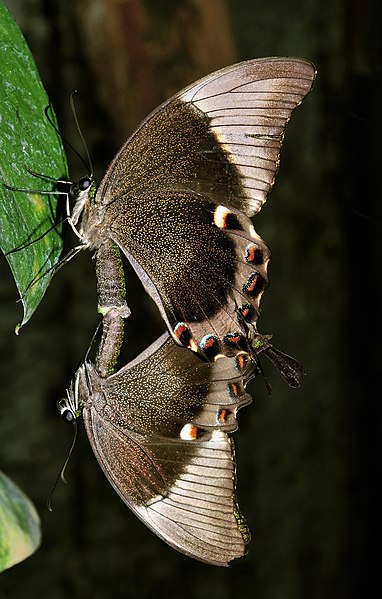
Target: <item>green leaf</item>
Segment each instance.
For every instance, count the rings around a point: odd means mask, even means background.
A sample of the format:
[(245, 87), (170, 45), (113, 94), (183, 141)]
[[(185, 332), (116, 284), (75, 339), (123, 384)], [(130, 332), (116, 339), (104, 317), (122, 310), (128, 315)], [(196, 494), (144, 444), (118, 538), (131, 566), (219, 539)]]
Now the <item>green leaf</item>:
[(41, 539), (40, 523), (38, 515), (32, 503), (18, 487), (4, 474), (0, 470), (0, 572), (27, 558), (39, 547)]
[[(43, 112), (49, 101), (41, 82), (32, 56), (23, 36), (14, 20), (2, 3), (0, 3), (0, 212), (0, 246), (4, 253), (14, 250), (7, 256), (24, 308), (24, 315), (20, 327), (28, 321), (43, 297), (53, 272), (48, 272), (57, 261), (62, 250), (61, 228), (57, 228), (44, 235), (57, 221), (57, 195), (44, 195), (38, 192), (42, 190), (52, 191), (56, 180), (67, 178), (67, 164), (61, 140)], [(19, 189), (27, 189), (31, 192), (15, 191), (5, 188), (4, 183)], [(27, 169), (44, 176), (34, 176)], [(30, 243), (41, 236), (40, 240)]]

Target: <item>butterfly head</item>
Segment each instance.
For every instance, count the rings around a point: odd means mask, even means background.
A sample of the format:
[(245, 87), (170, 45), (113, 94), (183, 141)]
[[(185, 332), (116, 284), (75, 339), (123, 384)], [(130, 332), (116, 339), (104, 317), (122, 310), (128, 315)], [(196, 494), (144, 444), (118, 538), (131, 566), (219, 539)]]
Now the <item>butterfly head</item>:
[(79, 406), (78, 402), (78, 398), (73, 392), (73, 385), (71, 385), (70, 389), (67, 389), (67, 394), (66, 398), (59, 399), (57, 405), (61, 417), (64, 422), (68, 424), (72, 424), (78, 419), (81, 414), (82, 410)]
[(63, 420), (70, 424), (76, 421), (82, 414), (85, 407), (90, 407), (92, 400), (96, 395), (101, 393), (100, 382), (100, 378), (93, 365), (89, 362), (85, 361), (78, 369), (69, 387), (66, 391), (66, 397), (61, 399), (57, 403), (57, 407)]
[(77, 182), (71, 185), (69, 193), (71, 199), (74, 203), (71, 215), (71, 220), (74, 226), (76, 225), (81, 217), (88, 212), (90, 205), (94, 200), (96, 191), (96, 186), (92, 175), (88, 175), (83, 177)]
[(71, 424), (81, 416), (83, 410), (84, 400), (83, 390), (85, 385), (85, 393), (88, 388), (86, 384), (87, 378), (87, 369), (90, 365), (83, 363), (77, 371), (73, 380), (70, 385), (69, 389), (66, 390), (66, 397), (58, 400), (57, 407), (64, 422)]

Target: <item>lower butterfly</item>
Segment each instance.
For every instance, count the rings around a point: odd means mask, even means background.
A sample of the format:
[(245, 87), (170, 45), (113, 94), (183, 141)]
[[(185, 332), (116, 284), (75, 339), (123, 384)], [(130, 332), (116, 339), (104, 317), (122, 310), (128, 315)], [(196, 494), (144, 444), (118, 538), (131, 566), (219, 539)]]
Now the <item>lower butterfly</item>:
[(71, 422), (82, 414), (89, 440), (98, 462), (115, 490), (134, 513), (161, 538), (180, 552), (209, 564), (224, 566), (233, 559), (243, 556), (250, 538), (249, 530), (239, 509), (235, 494), (235, 461), (233, 443), (229, 435), (237, 428), (236, 412), (252, 401), (245, 389), (247, 382), (257, 374), (257, 367), (246, 353), (240, 353), (234, 358), (221, 358), (212, 363), (203, 362), (194, 354), (179, 346), (165, 333), (137, 358), (109, 377), (102, 378), (92, 364), (87, 361), (79, 368), (65, 398), (58, 405), (64, 421)]

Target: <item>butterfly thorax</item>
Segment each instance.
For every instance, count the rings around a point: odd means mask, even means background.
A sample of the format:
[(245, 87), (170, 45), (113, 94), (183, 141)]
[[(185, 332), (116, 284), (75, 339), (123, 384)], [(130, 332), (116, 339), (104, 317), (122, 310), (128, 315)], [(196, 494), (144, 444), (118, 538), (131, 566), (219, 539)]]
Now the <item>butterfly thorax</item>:
[(102, 380), (95, 368), (90, 362), (85, 362), (79, 369), (76, 374), (74, 388), (73, 392), (75, 396), (75, 402), (82, 410), (90, 408), (95, 402), (101, 410), (105, 402), (102, 387)]
[(80, 229), (80, 233), (87, 246), (93, 249), (98, 248), (105, 241), (108, 236), (106, 232), (106, 222), (104, 216), (104, 208), (94, 201), (89, 199), (83, 204)]

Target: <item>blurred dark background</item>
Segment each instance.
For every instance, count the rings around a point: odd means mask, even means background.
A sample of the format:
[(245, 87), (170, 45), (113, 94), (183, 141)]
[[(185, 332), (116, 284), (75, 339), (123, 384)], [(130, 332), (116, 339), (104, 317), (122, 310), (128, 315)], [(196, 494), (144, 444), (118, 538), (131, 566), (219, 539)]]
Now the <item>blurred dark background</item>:
[[(225, 569), (206, 566), (174, 552), (152, 534), (125, 507), (101, 473), (83, 430), (67, 470), (68, 485), (59, 484), (53, 499), (53, 514), (48, 513), (45, 502), (70, 443), (71, 430), (62, 424), (55, 407), (89, 343), (97, 322), (94, 268), (89, 252), (77, 258), (56, 275), (39, 309), (17, 339), (12, 330), (21, 317), (21, 308), (7, 263), (1, 258), (0, 414), (0, 467), (30, 495), (42, 516), (43, 544), (35, 555), (0, 576), (0, 599), (35, 597), (92, 599), (152, 597), (159, 593), (167, 598), (246, 597), (250, 594), (260, 599), (373, 599), (380, 569), (381, 503), (375, 491), (380, 477), (381, 394), (380, 389), (381, 232), (380, 159), (382, 81), (381, 74), (381, 5), (380, 1), (312, 0), (308, 1), (206, 0), (9, 0), (5, 1), (26, 36), (66, 138), (82, 150), (69, 105), (69, 93), (78, 88), (77, 110), (99, 181), (115, 152), (141, 119), (159, 103), (189, 83), (218, 68), (243, 59), (274, 55), (302, 56), (315, 62), (318, 72), (315, 87), (288, 125), (280, 169), (271, 198), (253, 224), (272, 249), (270, 288), (264, 296), (260, 332), (274, 334), (275, 345), (302, 360), (306, 374), (301, 390), (288, 389), (270, 367), (265, 371), (275, 391), (270, 399), (261, 378), (252, 384), (253, 404), (239, 414), (240, 429), (236, 434), (239, 502), (254, 534), (248, 555)], [(164, 329), (159, 317), (132, 272), (126, 271), (128, 300), (133, 313), (126, 330), (130, 354), (137, 354)], [(79, 159), (68, 150), (71, 176), (74, 180), (85, 173)]]

